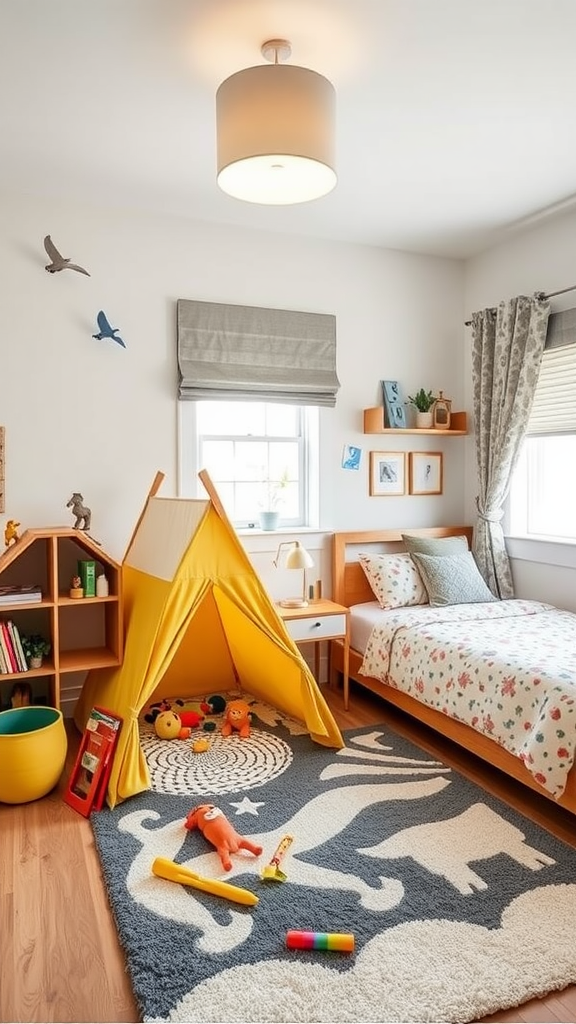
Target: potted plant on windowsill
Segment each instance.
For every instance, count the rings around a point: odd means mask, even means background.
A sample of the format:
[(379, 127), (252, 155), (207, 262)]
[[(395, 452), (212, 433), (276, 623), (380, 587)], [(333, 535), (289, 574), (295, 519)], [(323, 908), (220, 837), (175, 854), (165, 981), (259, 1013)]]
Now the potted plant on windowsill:
[(288, 486), (288, 472), (286, 469), (282, 474), (280, 478), (276, 480), (268, 479), (263, 482), (263, 494), (260, 504), (260, 512), (259, 514), (261, 529), (267, 531), (275, 530), (278, 526), (280, 515), (280, 510), (284, 500), (286, 487)]
[(51, 643), (44, 637), (38, 634), (34, 634), (29, 636), (21, 635), (21, 641), (22, 647), (29, 669), (39, 668), (42, 666), (43, 658), (49, 654), (51, 650)]
[(416, 410), (416, 427), (420, 429), (432, 428), (432, 407), (436, 399), (431, 391), (427, 391), (422, 388), (412, 396), (408, 395), (407, 404), (412, 405)]

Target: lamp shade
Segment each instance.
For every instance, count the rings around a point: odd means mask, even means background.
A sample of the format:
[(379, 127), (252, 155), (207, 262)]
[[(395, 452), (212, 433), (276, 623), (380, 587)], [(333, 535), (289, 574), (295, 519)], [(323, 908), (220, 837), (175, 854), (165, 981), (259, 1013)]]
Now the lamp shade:
[(286, 569), (304, 569), (312, 567), (314, 563), (312, 558), (308, 551), (298, 542), (294, 542), (294, 546), (291, 551), (288, 552), (286, 559)]
[(216, 94), (218, 186), (226, 193), (241, 200), (268, 205), (288, 205), (313, 200), (330, 192), (336, 184), (334, 150), (335, 92), (331, 83), (318, 73), (299, 66), (275, 63), (254, 66), (235, 73), (221, 84)]

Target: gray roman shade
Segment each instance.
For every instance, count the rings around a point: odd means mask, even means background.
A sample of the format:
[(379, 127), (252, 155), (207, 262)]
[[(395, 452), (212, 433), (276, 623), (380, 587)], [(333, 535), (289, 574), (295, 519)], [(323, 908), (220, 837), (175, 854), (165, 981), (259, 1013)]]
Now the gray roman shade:
[(177, 341), (180, 400), (242, 399), (284, 402), (302, 405), (334, 406), (339, 385), (336, 370), (336, 333), (335, 316), (331, 315), (188, 300), (177, 300)]
[(527, 429), (527, 435), (545, 435), (557, 433), (576, 433), (576, 309), (570, 309), (565, 311), (553, 314), (549, 318), (547, 336), (534, 398)]

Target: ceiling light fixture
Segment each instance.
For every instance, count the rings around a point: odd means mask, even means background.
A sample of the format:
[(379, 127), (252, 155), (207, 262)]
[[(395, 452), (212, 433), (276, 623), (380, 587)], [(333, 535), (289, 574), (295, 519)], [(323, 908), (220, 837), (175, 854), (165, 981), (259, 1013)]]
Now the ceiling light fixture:
[(219, 86), (216, 97), (218, 186), (225, 192), (236, 199), (267, 205), (288, 205), (309, 201), (327, 194), (336, 185), (335, 160), (335, 89), (326, 78), (309, 69), (283, 63), (291, 54), (290, 42), (275, 39), (265, 42), (261, 48), (262, 56), (271, 63), (254, 66), (233, 74)]

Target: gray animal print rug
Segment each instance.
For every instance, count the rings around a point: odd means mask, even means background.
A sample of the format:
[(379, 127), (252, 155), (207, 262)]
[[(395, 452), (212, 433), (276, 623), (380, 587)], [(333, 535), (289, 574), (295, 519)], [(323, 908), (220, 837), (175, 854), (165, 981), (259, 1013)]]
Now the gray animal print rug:
[[(206, 753), (192, 753), (190, 741), (165, 741), (164, 755), (152, 734), (142, 740), (151, 764), (154, 789), (91, 817), (104, 875), (137, 1001), (145, 1021), (260, 1022), (470, 1021), (576, 982), (576, 852), (381, 725), (346, 732), (344, 749), (336, 751), (315, 745), (298, 724), (254, 701), (251, 737), (215, 737)], [(224, 872), (217, 852), (199, 831), (187, 831), (184, 824), (188, 811), (201, 802), (217, 805), (239, 833), (264, 848), (259, 858), (247, 852), (232, 854), (233, 870)], [(226, 880), (257, 895), (258, 904), (247, 906), (151, 874), (157, 856), (182, 865), (204, 878)], [(317, 933), (353, 933), (354, 952), (286, 948), (287, 932), (295, 930)], [(286, 834), (294, 838), (281, 863), (284, 881), (264, 880), (260, 875)]]

